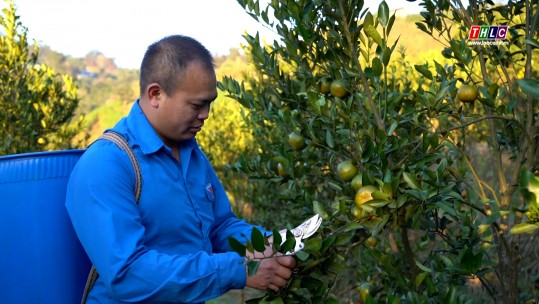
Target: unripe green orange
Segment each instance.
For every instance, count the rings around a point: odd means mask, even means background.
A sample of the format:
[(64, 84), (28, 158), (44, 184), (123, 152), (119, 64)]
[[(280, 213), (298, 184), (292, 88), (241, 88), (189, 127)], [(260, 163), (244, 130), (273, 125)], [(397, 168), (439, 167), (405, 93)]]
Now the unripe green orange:
[(347, 93), (347, 90), (344, 83), (342, 79), (336, 79), (338, 80), (333, 80), (330, 87), (330, 91), (333, 96), (341, 98), (345, 97)]
[(356, 219), (358, 219), (362, 218), (363, 214), (363, 210), (358, 207), (355, 205), (353, 205), (350, 210), (350, 214)]
[(327, 78), (323, 78), (320, 82), (320, 93), (325, 94), (331, 93), (330, 92), (331, 80)]
[(470, 85), (463, 85), (458, 89), (457, 93), (457, 97), (460, 101), (465, 102), (472, 102), (476, 100), (479, 96), (479, 91), (476, 86)]
[(360, 284), (359, 291), (364, 304), (367, 300), (367, 296), (369, 295), (372, 297), (374, 297), (375, 287), (372, 283), (368, 282), (367, 282)]
[(358, 171), (357, 169), (350, 160), (348, 160), (341, 162), (337, 167), (337, 172), (340, 178), (345, 181), (349, 181), (356, 175)]
[(277, 168), (278, 172), (281, 177), (287, 177), (289, 176), (284, 167), (281, 163), (278, 163)]
[(366, 246), (370, 248), (374, 248), (377, 244), (378, 243), (376, 238), (371, 236), (365, 240), (365, 242)]
[(295, 150), (299, 150), (303, 149), (306, 145), (305, 138), (300, 134), (296, 132), (292, 132), (289, 134), (288, 141), (288, 142), (293, 149)]
[(362, 186), (362, 174), (360, 173), (354, 176), (350, 183), (351, 183), (352, 188), (357, 192)]

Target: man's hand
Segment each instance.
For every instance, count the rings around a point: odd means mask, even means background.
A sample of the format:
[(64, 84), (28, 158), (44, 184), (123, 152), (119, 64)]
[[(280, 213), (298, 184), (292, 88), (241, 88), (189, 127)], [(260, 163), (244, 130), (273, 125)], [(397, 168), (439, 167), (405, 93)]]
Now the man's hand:
[(262, 290), (271, 289), (276, 292), (281, 288), (285, 286), (287, 281), (292, 276), (292, 270), (296, 264), (295, 258), (292, 256), (286, 256), (282, 255), (269, 258), (261, 259), (259, 267), (255, 274), (247, 277), (246, 285), (249, 287)]
[(256, 252), (255, 254), (248, 253), (247, 258), (250, 259), (257, 259), (260, 263), (258, 270), (253, 276), (247, 276), (246, 285), (249, 287), (262, 290), (271, 289), (277, 292), (281, 288), (285, 286), (287, 281), (292, 276), (292, 270), (296, 264), (295, 258), (292, 256), (286, 256), (276, 252), (275, 256), (271, 245), (273, 240), (272, 235), (268, 239), (270, 244), (263, 253)]

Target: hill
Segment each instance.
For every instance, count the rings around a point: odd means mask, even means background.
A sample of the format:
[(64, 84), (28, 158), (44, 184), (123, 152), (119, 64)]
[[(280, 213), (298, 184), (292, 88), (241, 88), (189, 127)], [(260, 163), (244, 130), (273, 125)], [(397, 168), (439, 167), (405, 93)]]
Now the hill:
[[(44, 45), (40, 50), (39, 60), (61, 73), (67, 73), (76, 79), (80, 101), (78, 112), (86, 115), (86, 132), (90, 132), (90, 140), (97, 138), (105, 129), (110, 127), (121, 117), (127, 114), (131, 103), (139, 96), (138, 81), (138, 70), (122, 69), (117, 67), (113, 59), (108, 58), (98, 51), (91, 52), (83, 58), (76, 58), (64, 55), (51, 49)], [(406, 59), (415, 62), (433, 59), (433, 54), (439, 54), (443, 48), (441, 44), (419, 30), (414, 23), (421, 19), (421, 15), (409, 15), (401, 17), (397, 16), (391, 35), (395, 39), (399, 38), (399, 50), (404, 50)], [(243, 73), (248, 72), (249, 66), (246, 59), (238, 49), (232, 49), (229, 56), (220, 56), (215, 58), (217, 68), (216, 70), (219, 80), (226, 74), (240, 79)]]

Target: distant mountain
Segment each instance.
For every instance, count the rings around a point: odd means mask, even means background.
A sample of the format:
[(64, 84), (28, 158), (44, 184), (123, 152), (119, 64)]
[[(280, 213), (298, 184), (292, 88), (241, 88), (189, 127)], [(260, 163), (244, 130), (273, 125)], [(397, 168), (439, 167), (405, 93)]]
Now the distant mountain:
[[(41, 46), (39, 56), (39, 61), (46, 64), (58, 72), (71, 75), (77, 82), (80, 101), (78, 112), (86, 115), (87, 131), (91, 134), (91, 138), (95, 138), (106, 128), (111, 127), (113, 123), (126, 114), (132, 102), (139, 96), (138, 79), (139, 70), (118, 68), (113, 59), (109, 58), (97, 51), (90, 52), (83, 58), (77, 58), (62, 54), (51, 49), (47, 46)], [(404, 50), (405, 54), (403, 58), (414, 61), (432, 59), (434, 54), (439, 54), (443, 48), (441, 44), (419, 30), (414, 23), (422, 19), (420, 15), (407, 15), (400, 18), (398, 14), (390, 35), (390, 45), (398, 38), (398, 50)], [(240, 80), (250, 67), (247, 60), (239, 49), (231, 49), (230, 55), (214, 57), (217, 68), (216, 72), (219, 80), (226, 74)], [(400, 56), (396, 52), (393, 56)]]

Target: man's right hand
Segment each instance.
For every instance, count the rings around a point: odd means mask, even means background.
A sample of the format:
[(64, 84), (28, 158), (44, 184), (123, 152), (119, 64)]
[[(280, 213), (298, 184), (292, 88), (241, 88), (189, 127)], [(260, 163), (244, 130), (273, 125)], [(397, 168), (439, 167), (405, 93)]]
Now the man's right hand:
[(246, 285), (249, 287), (262, 290), (267, 290), (268, 288), (276, 292), (278, 292), (280, 288), (284, 287), (292, 274), (292, 270), (296, 264), (295, 258), (292, 256), (279, 255), (274, 257), (259, 259), (260, 264), (256, 273), (251, 276), (247, 275)]

